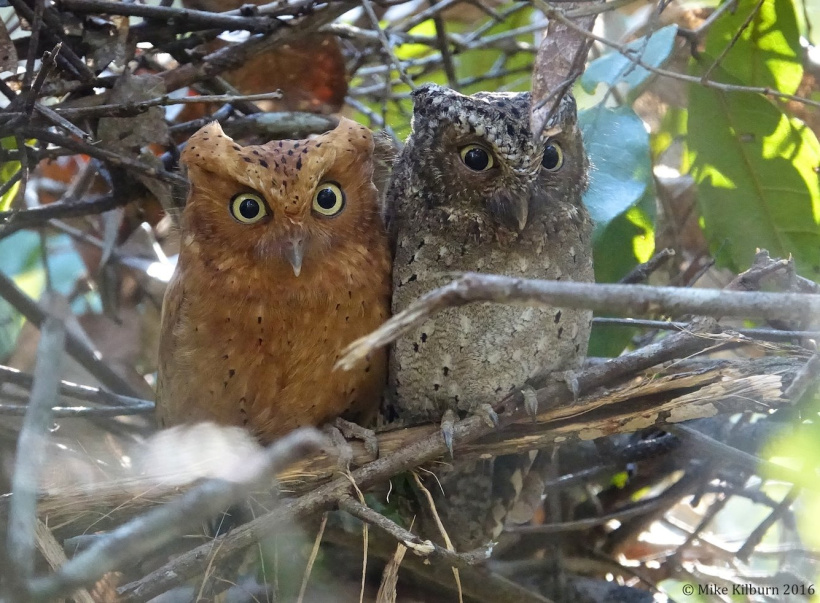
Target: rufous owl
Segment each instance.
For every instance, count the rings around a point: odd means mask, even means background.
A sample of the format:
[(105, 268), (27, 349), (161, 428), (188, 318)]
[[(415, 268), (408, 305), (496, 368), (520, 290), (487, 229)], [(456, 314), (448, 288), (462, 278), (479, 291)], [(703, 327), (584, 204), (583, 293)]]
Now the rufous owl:
[(190, 190), (181, 221), (181, 246), (177, 268), (164, 299), (160, 342), (157, 404), (160, 426), (209, 420), (221, 424), (245, 426), (265, 442), (303, 425), (319, 425), (340, 416), (355, 418), (376, 414), (386, 379), (386, 353), (373, 354), (350, 372), (332, 370), (343, 347), (379, 326), (389, 316), (391, 256), (373, 180), (373, 138), (369, 130), (344, 117), (333, 131), (305, 140), (276, 140), (260, 146), (239, 146), (213, 121), (192, 136), (180, 158), (187, 168)]
[[(581, 199), (587, 184), (588, 160), (577, 123), (575, 101), (570, 95), (563, 99), (556, 121), (556, 133), (544, 144), (535, 142), (530, 131), (530, 93), (479, 93), (469, 96), (433, 84), (413, 91), (414, 110), (411, 133), (395, 165), (387, 196), (387, 206), (397, 239), (393, 275), (393, 312), (398, 312), (430, 290), (448, 283), (456, 273), (469, 271), (539, 279), (593, 281), (591, 221)], [(389, 407), (397, 417), (411, 423), (440, 419), (449, 411), (472, 412), (492, 404), (541, 375), (578, 369), (586, 355), (592, 314), (580, 309), (491, 304), (473, 304), (442, 311), (396, 342), (392, 351), (389, 380)], [(493, 459), (462, 463), (456, 456), (454, 470), (439, 472), (445, 494), (436, 507), (461, 550), (486, 542), (490, 523), (495, 534), (503, 511), (493, 505), (502, 486), (493, 480)], [(524, 471), (529, 463), (528, 454), (504, 460), (520, 462)]]

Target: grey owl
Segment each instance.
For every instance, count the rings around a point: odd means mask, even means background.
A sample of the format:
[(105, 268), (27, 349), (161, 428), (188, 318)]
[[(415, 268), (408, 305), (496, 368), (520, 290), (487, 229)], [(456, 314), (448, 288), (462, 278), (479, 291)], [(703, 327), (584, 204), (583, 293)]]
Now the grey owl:
[[(593, 281), (590, 219), (581, 199), (587, 185), (588, 162), (578, 126), (574, 99), (567, 95), (560, 105), (556, 125), (561, 129), (544, 144), (535, 143), (530, 132), (530, 93), (479, 93), (469, 96), (435, 85), (426, 85), (413, 92), (414, 107), (412, 132), (394, 167), (386, 200), (396, 240), (393, 280), (393, 312), (399, 312), (423, 294), (452, 280), (455, 273), (472, 271), (538, 279)], [(474, 412), (481, 405), (492, 404), (537, 376), (579, 368), (587, 351), (592, 313), (584, 310), (490, 304), (474, 304), (441, 312), (398, 341), (392, 350), (388, 404), (397, 417), (408, 423), (440, 420), (447, 410)], [(456, 470), (441, 476), (448, 502), (437, 509), (463, 548), (481, 543), (486, 521), (500, 518), (498, 511), (485, 508), (500, 486), (492, 479), (492, 461), (478, 461), (467, 466), (456, 459)]]

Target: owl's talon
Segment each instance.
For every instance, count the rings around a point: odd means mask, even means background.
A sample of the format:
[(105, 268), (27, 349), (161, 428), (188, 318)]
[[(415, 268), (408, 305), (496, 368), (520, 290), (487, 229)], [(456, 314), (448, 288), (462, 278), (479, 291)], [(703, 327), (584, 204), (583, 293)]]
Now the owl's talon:
[(500, 425), (499, 417), (493, 408), (490, 404), (485, 403), (478, 406), (475, 413), (483, 418), (487, 424), (487, 425), (497, 429)]
[(580, 385), (578, 381), (578, 378), (580, 371), (576, 370), (568, 370), (561, 373), (561, 380), (564, 381), (573, 396), (573, 401), (577, 401), (580, 395)]
[(521, 389), (524, 400), (524, 408), (530, 418), (535, 422), (538, 414), (538, 402), (536, 392), (531, 386), (528, 385)]
[(332, 425), (347, 439), (357, 439), (362, 441), (367, 452), (376, 460), (379, 456), (379, 445), (378, 440), (374, 431), (347, 420), (341, 418), (337, 418)]
[(457, 419), (456, 414), (451, 410), (447, 410), (444, 415), (441, 421), (441, 430), (445, 445), (449, 453), (449, 457), (452, 459), (454, 455), (453, 449), (454, 426)]

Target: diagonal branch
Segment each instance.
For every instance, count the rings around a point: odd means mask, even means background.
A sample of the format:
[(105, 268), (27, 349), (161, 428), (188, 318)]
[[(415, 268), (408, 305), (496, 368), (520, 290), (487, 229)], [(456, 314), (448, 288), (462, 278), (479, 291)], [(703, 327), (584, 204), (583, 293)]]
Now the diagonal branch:
[(445, 309), (478, 302), (517, 303), (580, 308), (633, 315), (661, 313), (672, 315), (689, 314), (789, 320), (810, 317), (820, 317), (820, 295), (785, 293), (751, 292), (630, 285), (581, 283), (562, 281), (532, 280), (495, 275), (468, 273), (450, 283), (427, 293), (372, 333), (349, 344), (336, 367), (348, 370), (374, 350), (390, 343), (424, 323), (428, 318)]

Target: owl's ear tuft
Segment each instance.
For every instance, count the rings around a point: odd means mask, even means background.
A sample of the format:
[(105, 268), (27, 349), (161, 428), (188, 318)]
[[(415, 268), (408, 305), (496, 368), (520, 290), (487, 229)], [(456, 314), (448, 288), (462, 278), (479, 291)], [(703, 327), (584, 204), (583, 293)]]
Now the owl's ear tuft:
[(191, 136), (180, 156), (181, 162), (187, 166), (200, 165), (204, 167), (213, 166), (213, 162), (223, 157), (226, 150), (234, 147), (233, 151), (239, 150), (232, 139), (224, 134), (219, 122), (214, 121), (204, 126)]
[(372, 133), (369, 129), (355, 121), (344, 117), (341, 117), (336, 128), (323, 136), (346, 142), (359, 152), (367, 153), (369, 155), (373, 154), (374, 142)]

